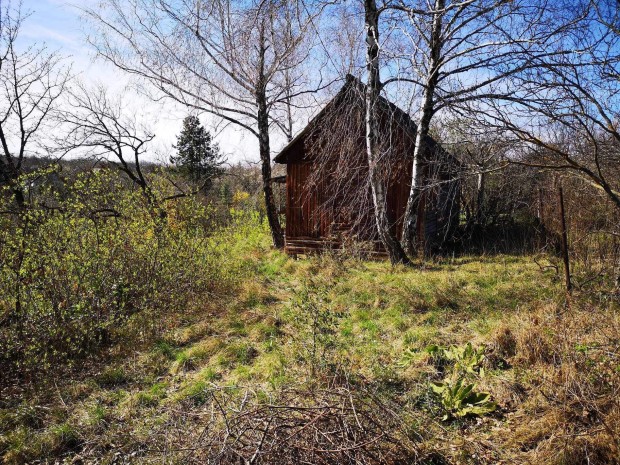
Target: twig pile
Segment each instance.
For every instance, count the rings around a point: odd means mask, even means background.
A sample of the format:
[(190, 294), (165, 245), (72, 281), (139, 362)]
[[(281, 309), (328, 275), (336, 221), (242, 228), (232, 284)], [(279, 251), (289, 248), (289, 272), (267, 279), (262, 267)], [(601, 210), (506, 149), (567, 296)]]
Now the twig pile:
[(184, 463), (255, 465), (257, 464), (390, 464), (413, 463), (417, 455), (414, 441), (403, 432), (400, 418), (390, 407), (369, 393), (340, 387), (318, 392), (306, 392), (288, 391), (281, 395), (277, 402), (260, 400), (257, 395), (248, 391), (242, 394), (221, 388), (214, 388), (205, 393), (207, 400), (200, 411), (176, 412), (176, 422), (192, 423), (200, 426), (188, 440), (192, 446), (182, 450), (178, 450), (179, 441), (168, 437), (177, 447), (173, 450), (167, 448), (158, 452), (170, 456), (181, 452)]

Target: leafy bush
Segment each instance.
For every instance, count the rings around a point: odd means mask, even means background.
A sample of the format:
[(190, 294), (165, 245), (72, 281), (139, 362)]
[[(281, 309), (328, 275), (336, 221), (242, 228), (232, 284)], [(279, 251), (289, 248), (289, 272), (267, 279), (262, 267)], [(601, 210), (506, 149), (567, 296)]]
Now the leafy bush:
[(435, 357), (442, 357), (447, 361), (453, 364), (453, 371), (464, 374), (468, 373), (484, 375), (482, 364), (485, 358), (483, 346), (475, 350), (470, 342), (468, 343), (462, 346), (451, 346), (447, 348), (434, 345), (427, 347), (426, 351)]
[[(252, 229), (260, 229), (256, 216), (250, 212), (233, 212), (230, 226), (219, 225), (213, 219), (211, 207), (196, 198), (179, 199), (161, 206), (166, 212), (165, 218), (154, 216), (142, 193), (125, 184), (112, 170), (101, 169), (82, 173), (59, 185), (49, 171), (36, 173), (23, 180), (23, 184), (31, 186), (31, 201), (22, 209), (15, 209), (11, 191), (7, 187), (0, 192), (0, 244), (0, 365), (15, 373), (38, 372), (54, 366), (68, 366), (104, 345), (123, 339), (138, 343), (166, 330), (174, 316), (182, 314), (205, 301), (203, 297), (217, 295), (234, 285), (243, 266), (231, 251), (243, 246), (244, 241), (236, 242), (240, 237), (251, 240), (258, 235)], [(166, 187), (163, 178), (154, 175), (153, 185), (164, 197)]]

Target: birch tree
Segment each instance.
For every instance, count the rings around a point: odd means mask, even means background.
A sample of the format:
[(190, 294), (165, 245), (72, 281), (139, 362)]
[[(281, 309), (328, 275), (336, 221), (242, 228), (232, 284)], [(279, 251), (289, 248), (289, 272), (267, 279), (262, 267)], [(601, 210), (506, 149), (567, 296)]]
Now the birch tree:
[(366, 54), (367, 82), (365, 93), (365, 110), (366, 146), (370, 183), (373, 201), (375, 219), (378, 232), (382, 242), (388, 253), (392, 263), (398, 263), (409, 264), (410, 262), (393, 231), (394, 219), (390, 217), (387, 205), (387, 187), (385, 178), (380, 175), (379, 165), (382, 158), (381, 154), (379, 120), (377, 108), (381, 90), (379, 52), (379, 17), (380, 13), (375, 0), (364, 0), (365, 25), (367, 50)]
[[(577, 14), (557, 16), (565, 11), (553, 3), (534, 3), (523, 0), (435, 0), (431, 2), (415, 0), (385, 0), (380, 3), (363, 0), (366, 34), (367, 102), (366, 136), (370, 180), (379, 233), (393, 260), (402, 261), (402, 249), (411, 257), (425, 250), (425, 194), (432, 188), (433, 156), (430, 152), (429, 131), (434, 118), (444, 113), (452, 113), (459, 118), (489, 111), (495, 102), (512, 102), (514, 98), (509, 78), (535, 67), (540, 59), (547, 56), (566, 56), (578, 49), (564, 41), (565, 34), (578, 23), (582, 9), (576, 8)], [(394, 223), (383, 210), (385, 203), (383, 186), (373, 175), (381, 161), (379, 143), (383, 139), (373, 106), (380, 94), (402, 97), (403, 89), (407, 100), (397, 98), (401, 104), (409, 101), (408, 109), (414, 113), (417, 130), (414, 146), (410, 188), (399, 246), (395, 245), (387, 226)], [(383, 71), (387, 77), (382, 81), (379, 74)], [(379, 40), (379, 27), (384, 38)]]
[(226, 123), (241, 129), (255, 138), (260, 156), (264, 197), (273, 242), (276, 247), (283, 247), (284, 241), (271, 182), (271, 150), (272, 128), (287, 127), (277, 118), (283, 113), (278, 111), (283, 106), (290, 108), (291, 100), (309, 91), (307, 83), (298, 69), (310, 59), (309, 31), (318, 13), (301, 3), (276, 0), (238, 2), (229, 0), (105, 0), (102, 8), (83, 10), (95, 29), (88, 39), (100, 56), (158, 91), (154, 98), (162, 95), (193, 109), (205, 112)]
[(436, 0), (429, 2), (414, 0), (400, 0), (386, 4), (385, 8), (393, 11), (393, 27), (399, 31), (395, 37), (409, 39), (409, 47), (386, 52), (386, 57), (397, 63), (397, 73), (383, 84), (406, 82), (415, 87), (417, 94), (417, 128), (410, 190), (404, 220), (401, 242), (410, 255), (423, 247), (424, 215), (424, 202), (419, 202), (427, 187), (422, 165), (429, 156), (427, 143), (430, 125), (435, 116), (444, 111), (462, 114), (483, 109), (488, 101), (513, 101), (512, 90), (507, 83), (507, 78), (528, 69), (542, 56), (563, 56), (574, 51), (563, 48), (562, 36), (574, 23), (556, 15), (561, 11), (549, 2), (534, 3), (522, 0)]

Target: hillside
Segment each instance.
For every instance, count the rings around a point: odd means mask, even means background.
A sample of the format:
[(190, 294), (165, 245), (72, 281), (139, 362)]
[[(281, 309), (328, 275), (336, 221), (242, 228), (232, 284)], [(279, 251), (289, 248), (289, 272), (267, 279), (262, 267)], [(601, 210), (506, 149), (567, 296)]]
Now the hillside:
[[(113, 347), (85, 370), (66, 373), (36, 388), (5, 397), (0, 415), (0, 455), (6, 465), (28, 461), (75, 463), (273, 463), (414, 463), (436, 464), (497, 463), (599, 464), (617, 463), (620, 420), (617, 392), (620, 386), (620, 323), (618, 299), (590, 287), (588, 292), (577, 292), (568, 305), (556, 272), (538, 265), (532, 257), (505, 256), (461, 257), (429, 262), (415, 269), (392, 267), (387, 263), (330, 256), (294, 260), (269, 248), (267, 235), (263, 233), (236, 249), (230, 257), (242, 270), (236, 284), (226, 291), (200, 300), (172, 319), (165, 337), (143, 344), (128, 341)], [(487, 400), (480, 396), (482, 410), (467, 412), (457, 406), (458, 399), (438, 394), (440, 382), (473, 384), (473, 392), (491, 394)]]

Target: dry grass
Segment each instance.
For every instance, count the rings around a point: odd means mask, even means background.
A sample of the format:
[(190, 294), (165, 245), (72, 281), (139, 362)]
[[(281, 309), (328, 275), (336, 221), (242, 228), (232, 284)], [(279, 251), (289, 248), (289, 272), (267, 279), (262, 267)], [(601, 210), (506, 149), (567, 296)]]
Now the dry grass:
[[(247, 272), (235, 294), (205, 304), (152, 348), (128, 353), (86, 375), (56, 382), (50, 391), (28, 393), (22, 402), (14, 401), (0, 412), (0, 453), (7, 464), (57, 457), (104, 463), (233, 463), (242, 459), (254, 463), (312, 463), (537, 464), (618, 463), (620, 430), (620, 320), (618, 298), (604, 294), (576, 293), (567, 311), (562, 290), (552, 271), (543, 271), (527, 257), (471, 257), (427, 264), (423, 271), (389, 267), (386, 263), (327, 257), (296, 261), (275, 252), (259, 249), (243, 257)], [(467, 343), (485, 347), (484, 373), (473, 377), (478, 389), (488, 391), (501, 408), (494, 415), (442, 423), (440, 408), (429, 389), (429, 380), (439, 380), (445, 367), (424, 350), (431, 344), (447, 346)]]
[(587, 296), (578, 296), (581, 300), (578, 305), (573, 304), (570, 308), (541, 308), (515, 326), (519, 348), (515, 357), (515, 366), (523, 371), (524, 379), (528, 379), (531, 391), (523, 405), (525, 415), (508, 443), (509, 447), (521, 450), (520, 460), (530, 463), (569, 464), (585, 463), (598, 464), (613, 464), (619, 462), (620, 418), (620, 333), (618, 329), (619, 317), (617, 303), (610, 302), (607, 306), (594, 306)]

